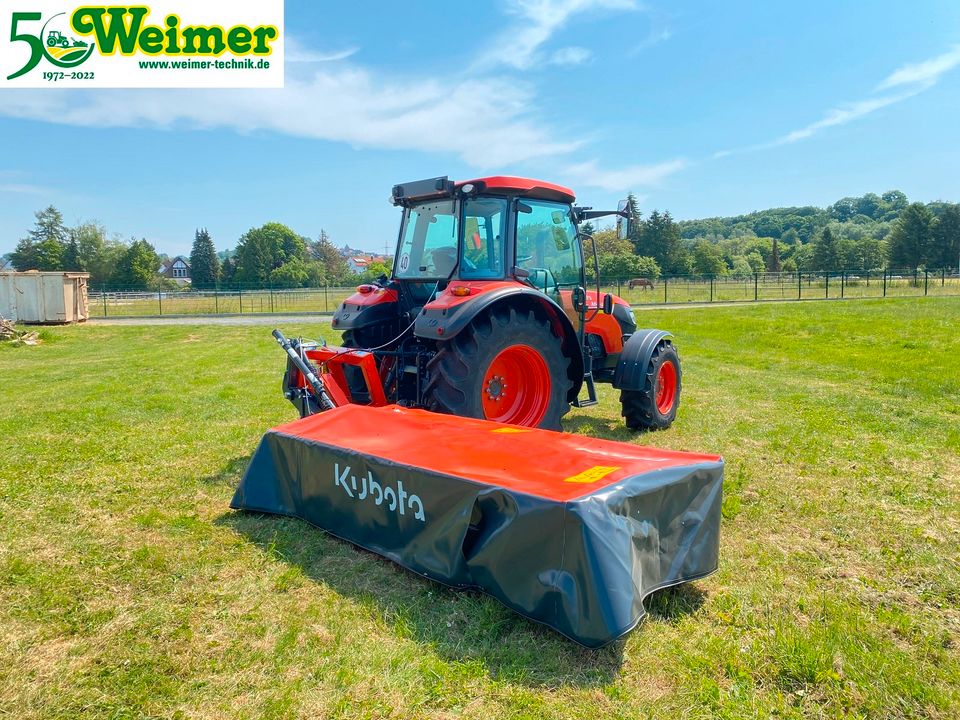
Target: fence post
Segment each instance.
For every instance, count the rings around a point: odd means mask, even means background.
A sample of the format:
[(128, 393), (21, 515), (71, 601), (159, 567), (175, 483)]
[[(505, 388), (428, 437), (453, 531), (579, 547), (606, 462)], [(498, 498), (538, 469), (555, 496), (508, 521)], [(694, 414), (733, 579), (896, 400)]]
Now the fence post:
[(102, 289), (101, 288), (101, 293), (102, 297), (104, 313), (104, 317), (107, 317), (107, 299), (106, 292)]
[(272, 314), (274, 311), (274, 299), (273, 295), (272, 282), (269, 286), (270, 311)]
[(214, 291), (215, 305), (215, 314), (219, 314), (218, 301), (218, 289), (215, 285)]
[(239, 303), (239, 311), (241, 315), (243, 313), (242, 300), (242, 285), (238, 285)]
[(714, 300), (714, 280), (715, 280), (714, 276), (710, 276), (710, 302), (712, 303)]
[(802, 272), (798, 269), (798, 300), (802, 300)]
[(664, 302), (666, 305), (667, 301), (667, 290), (668, 280), (666, 276), (664, 278)]
[(758, 282), (759, 274), (760, 273), (756, 272), (754, 273), (755, 277), (755, 294), (754, 301), (758, 301)]
[(162, 294), (160, 290), (158, 290), (158, 297), (159, 315), (163, 316), (162, 315)]
[(843, 299), (845, 294), (845, 271), (841, 272), (841, 299)]
[(621, 283), (621, 278), (617, 277), (617, 294), (618, 296), (622, 296)]
[(324, 285), (324, 312), (329, 312), (328, 295), (328, 285), (326, 282)]
[(824, 273), (825, 277), (825, 299), (829, 299), (829, 272), (827, 271)]
[(929, 272), (926, 268), (925, 271), (925, 279), (924, 292), (924, 296), (927, 296), (928, 292), (928, 288)]
[(887, 271), (885, 268), (883, 271), (883, 296), (885, 299), (887, 292)]

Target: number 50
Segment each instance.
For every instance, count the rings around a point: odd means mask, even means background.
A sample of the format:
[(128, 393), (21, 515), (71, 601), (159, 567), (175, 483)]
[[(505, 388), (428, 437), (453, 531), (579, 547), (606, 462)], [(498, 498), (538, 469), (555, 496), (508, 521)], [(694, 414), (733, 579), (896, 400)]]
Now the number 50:
[(41, 19), (41, 13), (20, 12), (12, 14), (11, 37), (11, 42), (22, 41), (29, 43), (32, 51), (32, 54), (26, 65), (17, 72), (7, 77), (7, 80), (11, 80), (21, 76), (28, 72), (37, 66), (43, 56), (43, 47), (40, 38), (25, 33), (21, 34), (17, 34), (17, 26), (20, 21), (37, 21)]

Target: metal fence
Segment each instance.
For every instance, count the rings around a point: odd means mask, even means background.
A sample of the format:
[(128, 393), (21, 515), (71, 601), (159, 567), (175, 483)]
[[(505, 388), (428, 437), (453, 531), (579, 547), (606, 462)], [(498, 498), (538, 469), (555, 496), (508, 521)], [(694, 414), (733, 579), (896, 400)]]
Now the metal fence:
[[(828, 299), (847, 299), (960, 295), (960, 273), (946, 270), (936, 271), (894, 270), (890, 271), (847, 273), (757, 273), (746, 276), (666, 276), (653, 280), (638, 278), (602, 279), (600, 290), (618, 295), (634, 306), (698, 303), (728, 303)], [(328, 314), (334, 312), (340, 303), (355, 291), (355, 286), (287, 289), (235, 286), (210, 290), (146, 291), (117, 288), (92, 288), (89, 293), (91, 317), (140, 317), (170, 315), (272, 314)]]

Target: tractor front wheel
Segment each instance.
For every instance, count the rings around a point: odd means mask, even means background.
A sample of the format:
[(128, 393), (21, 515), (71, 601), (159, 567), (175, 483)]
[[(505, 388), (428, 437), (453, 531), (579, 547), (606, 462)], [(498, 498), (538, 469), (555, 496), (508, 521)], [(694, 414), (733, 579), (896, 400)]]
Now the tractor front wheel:
[(674, 422), (679, 405), (681, 386), (681, 374), (679, 358), (675, 349), (669, 341), (663, 341), (655, 350), (647, 368), (644, 390), (621, 390), (622, 413), (629, 428), (635, 430), (649, 430), (666, 429)]
[(569, 409), (567, 394), (572, 384), (568, 374), (570, 359), (563, 354), (560, 338), (555, 335), (548, 321), (528, 312), (511, 309), (480, 316), (452, 340), (445, 342), (428, 366), (429, 379), (426, 391), (427, 407), (433, 411), (523, 426), (561, 430), (561, 418)]

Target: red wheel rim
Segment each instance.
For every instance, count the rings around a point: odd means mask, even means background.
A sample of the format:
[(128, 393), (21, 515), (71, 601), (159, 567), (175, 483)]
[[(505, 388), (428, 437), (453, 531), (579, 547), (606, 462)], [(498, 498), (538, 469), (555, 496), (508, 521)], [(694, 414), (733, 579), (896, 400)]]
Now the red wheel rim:
[(488, 420), (532, 427), (539, 425), (546, 414), (550, 400), (551, 380), (546, 362), (540, 353), (530, 346), (518, 344), (507, 347), (496, 355), (485, 373), (481, 389), (483, 416)]
[(667, 415), (673, 407), (676, 399), (677, 391), (677, 371), (673, 362), (668, 360), (663, 363), (660, 367), (657, 376), (655, 388), (655, 399), (658, 412), (662, 415)]

